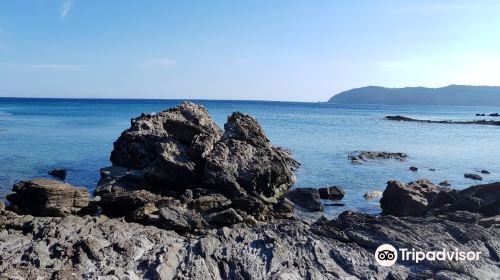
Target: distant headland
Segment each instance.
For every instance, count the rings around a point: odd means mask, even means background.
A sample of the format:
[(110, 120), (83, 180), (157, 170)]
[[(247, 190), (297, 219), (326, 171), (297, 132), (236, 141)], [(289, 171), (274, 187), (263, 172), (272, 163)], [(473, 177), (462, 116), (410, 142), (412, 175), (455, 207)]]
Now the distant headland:
[(477, 86), (451, 85), (446, 87), (436, 88), (416, 87), (394, 88), (371, 86), (348, 90), (335, 95), (328, 100), (329, 103), (354, 104), (374, 104), (397, 105), (432, 105), (455, 106), (500, 106), (500, 86)]

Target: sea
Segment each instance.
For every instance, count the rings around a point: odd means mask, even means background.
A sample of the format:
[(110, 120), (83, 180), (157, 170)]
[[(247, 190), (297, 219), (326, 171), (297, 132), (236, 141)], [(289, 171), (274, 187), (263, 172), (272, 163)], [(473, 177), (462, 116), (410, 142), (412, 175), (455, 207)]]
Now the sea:
[[(347, 194), (341, 202), (345, 206), (326, 206), (325, 211), (316, 215), (334, 216), (346, 210), (359, 211), (372, 214), (380, 213), (379, 199), (365, 200), (363, 196), (368, 191), (383, 191), (388, 180), (412, 181), (425, 178), (437, 183), (447, 179), (454, 188), (460, 189), (476, 184), (500, 181), (500, 126), (397, 122), (385, 120), (386, 115), (402, 115), (420, 119), (443, 120), (470, 120), (489, 117), (475, 117), (476, 113), (488, 113), (500, 112), (500, 107), (449, 107), (369, 105), (346, 105), (326, 103), (310, 103), (288, 102), (191, 100), (206, 107), (219, 126), (223, 127), (228, 115), (235, 111), (251, 114), (261, 123), (268, 137), (274, 145), (289, 149), (301, 164), (294, 187), (313, 187), (342, 186)], [(184, 100), (128, 100), (106, 99), (42, 99), (0, 98), (0, 199), (4, 199), (16, 181), (40, 177), (51, 177), (46, 173), (53, 168), (66, 168), (68, 172), (66, 182), (93, 190), (99, 178), (99, 169), (110, 165), (109, 157), (113, 143), (124, 129), (130, 127), (130, 119), (144, 112), (158, 112), (180, 104)], [(352, 164), (346, 156), (356, 150), (403, 152), (409, 155), (407, 161), (376, 160), (360, 164)], [(491, 174), (480, 174), (484, 179), (478, 182), (464, 177), (464, 173), (477, 173), (484, 169)], [(418, 172), (409, 171), (410, 166), (418, 167)]]

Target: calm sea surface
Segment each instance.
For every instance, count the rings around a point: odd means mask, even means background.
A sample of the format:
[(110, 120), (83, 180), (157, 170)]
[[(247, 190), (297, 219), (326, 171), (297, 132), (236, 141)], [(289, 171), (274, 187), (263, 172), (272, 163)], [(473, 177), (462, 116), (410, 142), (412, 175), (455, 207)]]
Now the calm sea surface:
[[(237, 101), (195, 101), (208, 108), (212, 116), (221, 127), (230, 113), (236, 111), (252, 114), (260, 121), (271, 141), (276, 145), (290, 149), (302, 165), (297, 173), (298, 181), (295, 187), (316, 187), (339, 185), (346, 189), (345, 207), (326, 207), (326, 213), (333, 215), (347, 209), (376, 213), (380, 211), (377, 200), (368, 202), (362, 197), (365, 192), (375, 190), (384, 190), (387, 180), (409, 181), (426, 178), (436, 181), (449, 180), (454, 188), (462, 188), (479, 182), (463, 178), (463, 173), (475, 173), (477, 169), (487, 169), (491, 175), (483, 175), (483, 183), (500, 180), (500, 127), (477, 125), (463, 125), (429, 124), (385, 121), (383, 116), (399, 114), (417, 118), (467, 120), (475, 119), (475, 113), (500, 112), (500, 107), (419, 107), (415, 106), (339, 105), (320, 103), (253, 102)], [(157, 112), (179, 104), (181, 100), (82, 100), (60, 99), (20, 99), (0, 98), (0, 198), (5, 198), (15, 181), (36, 177), (48, 177), (47, 172), (50, 168), (62, 167), (68, 169), (67, 182), (93, 190), (99, 177), (99, 168), (110, 165), (109, 156), (114, 141), (129, 125), (130, 119), (144, 112)], [(405, 162), (389, 161), (375, 161), (360, 165), (352, 165), (347, 159), (347, 154), (355, 150), (381, 150), (408, 153), (410, 158)], [(413, 165), (419, 168), (419, 172), (412, 172), (407, 169)], [(430, 168), (436, 169), (433, 173)]]

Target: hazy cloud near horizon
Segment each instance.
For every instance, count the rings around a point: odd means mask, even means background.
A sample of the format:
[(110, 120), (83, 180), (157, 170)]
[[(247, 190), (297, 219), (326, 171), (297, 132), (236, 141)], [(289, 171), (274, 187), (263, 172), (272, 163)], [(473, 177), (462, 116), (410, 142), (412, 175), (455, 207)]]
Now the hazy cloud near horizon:
[(373, 85), (393, 87), (416, 86), (439, 87), (451, 84), (500, 85), (500, 33), (496, 30), (500, 24), (500, 3), (493, 1), (366, 1), (357, 2), (333, 1), (253, 1), (249, 2), (221, 1), (177, 1), (135, 2), (86, 0), (32, 1), (1, 1), (0, 6), (0, 96), (154, 98), (255, 99), (264, 100), (325, 101), (334, 94), (351, 88)]

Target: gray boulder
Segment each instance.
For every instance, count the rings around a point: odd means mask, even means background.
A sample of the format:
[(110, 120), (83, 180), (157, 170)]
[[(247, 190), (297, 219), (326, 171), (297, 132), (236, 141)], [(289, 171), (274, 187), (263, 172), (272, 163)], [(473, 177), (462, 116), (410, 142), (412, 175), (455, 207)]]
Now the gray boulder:
[(87, 189), (82, 187), (77, 187), (56, 180), (46, 179), (35, 179), (28, 181), (22, 181), (14, 185), (13, 189), (14, 193), (7, 196), (13, 210), (18, 213), (23, 214), (28, 214), (36, 216), (64, 216), (70, 214), (74, 214), (78, 212), (83, 208), (88, 206), (89, 202), (89, 195)]
[(295, 188), (288, 193), (287, 198), (295, 204), (309, 211), (323, 211), (324, 207), (321, 201), (318, 189), (312, 188)]
[(291, 153), (283, 149), (272, 146), (257, 121), (251, 116), (236, 112), (229, 117), (225, 127), (226, 131), (221, 141), (217, 142), (206, 158), (206, 162), (203, 174), (203, 185), (209, 188), (215, 189), (227, 195), (231, 198), (246, 195), (253, 195), (269, 201), (274, 201), (287, 192), (296, 179), (293, 172), (297, 169), (299, 164), (292, 158)]
[(131, 127), (123, 132), (114, 144), (114, 148), (111, 154), (112, 165), (142, 170), (152, 185), (156, 182), (158, 189), (155, 191), (175, 190), (198, 186), (200, 182), (200, 177), (203, 159), (212, 149), (223, 133), (210, 116), (207, 110), (203, 107), (190, 102), (185, 102), (178, 106), (156, 114), (144, 114), (137, 118), (131, 120)]
[(421, 216), (427, 212), (429, 201), (442, 190), (442, 188), (433, 184), (427, 180), (419, 180), (407, 184), (396, 181), (388, 181), (387, 186), (380, 201), (380, 204), (384, 214), (388, 214), (398, 216)]
[(159, 209), (159, 227), (164, 229), (173, 230), (180, 233), (195, 232), (206, 228), (207, 224), (203, 217), (197, 212), (181, 207), (174, 207), (170, 206)]

